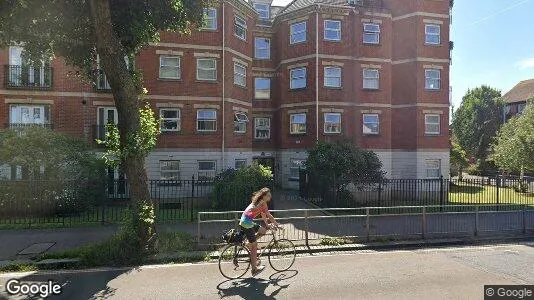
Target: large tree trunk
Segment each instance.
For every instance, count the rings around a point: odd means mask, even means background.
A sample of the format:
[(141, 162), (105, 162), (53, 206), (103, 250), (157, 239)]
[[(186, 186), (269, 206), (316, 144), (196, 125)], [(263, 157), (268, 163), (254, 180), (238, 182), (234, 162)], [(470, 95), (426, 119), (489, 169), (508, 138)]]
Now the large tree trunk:
[(128, 148), (121, 162), (128, 180), (131, 199), (134, 205), (134, 221), (138, 222), (137, 227), (141, 241), (141, 247), (145, 248), (155, 232), (154, 225), (146, 224), (139, 221), (140, 211), (140, 205), (145, 202), (153, 206), (150, 197), (148, 186), (148, 180), (144, 162), (145, 158), (144, 154), (137, 152), (135, 148), (127, 144), (127, 137), (137, 132), (140, 126), (140, 117), (139, 110), (141, 105), (139, 97), (142, 90), (141, 84), (133, 79), (128, 69), (124, 58), (126, 54), (113, 29), (109, 0), (90, 0), (91, 13), (96, 39), (97, 51), (100, 57), (100, 61), (112, 90), (118, 114), (118, 126), (120, 134), (120, 144), (121, 150)]

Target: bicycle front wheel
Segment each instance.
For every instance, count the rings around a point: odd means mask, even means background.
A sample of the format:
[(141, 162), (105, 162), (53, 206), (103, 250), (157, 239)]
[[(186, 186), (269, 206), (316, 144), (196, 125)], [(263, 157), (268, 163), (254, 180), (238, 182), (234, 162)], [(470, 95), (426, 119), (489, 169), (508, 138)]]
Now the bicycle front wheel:
[(295, 246), (290, 240), (286, 239), (281, 239), (274, 242), (271, 246), (269, 250), (268, 257), (269, 263), (272, 268), (277, 271), (285, 271), (289, 269), (293, 264), (295, 260), (296, 256)]
[(237, 279), (242, 277), (247, 272), (250, 267), (250, 258), (248, 249), (242, 245), (227, 245), (220, 254), (218, 263), (220, 272), (225, 278), (232, 279)]

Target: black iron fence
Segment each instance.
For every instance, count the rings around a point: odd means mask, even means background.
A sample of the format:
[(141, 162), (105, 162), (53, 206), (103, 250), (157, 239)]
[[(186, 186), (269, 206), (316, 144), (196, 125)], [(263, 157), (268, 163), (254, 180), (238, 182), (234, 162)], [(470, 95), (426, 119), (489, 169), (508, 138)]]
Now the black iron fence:
[[(31, 227), (47, 224), (56, 224), (60, 226), (81, 225), (99, 223), (117, 223), (122, 221), (132, 204), (129, 191), (129, 186), (127, 180), (112, 180), (97, 184), (61, 181), (50, 181), (20, 180), (14, 181), (0, 180), (0, 227), (20, 226)], [(149, 180), (149, 190), (151, 199), (155, 206), (156, 222), (164, 222), (184, 220), (188, 221), (196, 219), (198, 211), (209, 211), (214, 209), (216, 202), (219, 207), (239, 207), (243, 209), (250, 198), (251, 190), (235, 185), (231, 183), (218, 185), (225, 187), (216, 189), (213, 180), (198, 180), (194, 179), (188, 180)]]
[(473, 178), (461, 180), (440, 178), (434, 179), (390, 179), (377, 182), (352, 182), (348, 184), (336, 179), (323, 176), (314, 176), (301, 169), (300, 184), (300, 196), (307, 199), (321, 207), (343, 207), (347, 208), (368, 207), (419, 206), (436, 205), (440, 206), (461, 205), (506, 204), (534, 205), (534, 178), (528, 177), (523, 178), (508, 176), (498, 176), (482, 178)]

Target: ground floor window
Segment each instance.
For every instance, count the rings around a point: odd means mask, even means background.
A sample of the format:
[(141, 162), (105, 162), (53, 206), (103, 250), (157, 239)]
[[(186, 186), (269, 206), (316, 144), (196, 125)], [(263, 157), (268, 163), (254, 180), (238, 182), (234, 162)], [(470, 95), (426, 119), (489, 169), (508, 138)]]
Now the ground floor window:
[(198, 161), (198, 175), (197, 179), (200, 180), (211, 180), (215, 177), (216, 167), (216, 162), (214, 161)]
[(180, 180), (180, 161), (176, 160), (163, 160), (161, 161), (160, 162), (160, 179), (163, 180)]

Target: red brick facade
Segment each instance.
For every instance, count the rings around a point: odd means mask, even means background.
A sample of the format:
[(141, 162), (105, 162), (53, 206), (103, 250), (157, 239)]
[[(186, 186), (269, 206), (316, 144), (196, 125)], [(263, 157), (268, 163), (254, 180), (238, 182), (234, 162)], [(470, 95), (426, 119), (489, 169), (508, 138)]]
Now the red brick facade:
[[(224, 127), (224, 149), (251, 149), (255, 151), (274, 151), (286, 149), (307, 149), (317, 140), (350, 139), (361, 147), (385, 151), (436, 151), (448, 149), (449, 91), (449, 1), (429, 0), (392, 0), (374, 1), (382, 7), (312, 5), (288, 12), (279, 9), (270, 26), (261, 25), (256, 12), (242, 0), (222, 1), (217, 8), (217, 29), (195, 32), (190, 36), (167, 33), (161, 33), (161, 42), (142, 51), (135, 60), (135, 67), (142, 69), (145, 86), (149, 92), (149, 98), (155, 110), (166, 106), (179, 108), (181, 113), (181, 131), (161, 134), (157, 149), (177, 148), (210, 149), (221, 151)], [(80, 83), (79, 79), (68, 75), (72, 71), (60, 58), (52, 62), (53, 80), (50, 89), (37, 91), (27, 88), (13, 89), (6, 85), (6, 72), (0, 73), (0, 122), (10, 124), (9, 105), (49, 103), (51, 110), (51, 122), (55, 130), (82, 136), (92, 139), (94, 128), (97, 123), (97, 107), (112, 106), (112, 99), (109, 93), (96, 91), (91, 85)], [(205, 105), (217, 109), (217, 130), (213, 133), (197, 133), (196, 109)], [(180, 56), (180, 79), (159, 79), (159, 58), (162, 53)], [(217, 78), (212, 82), (197, 80), (197, 58), (204, 56), (216, 58)], [(254, 140), (254, 116), (271, 116), (271, 138), (267, 140)], [(271, 77), (271, 100), (254, 100), (254, 77)], [(341, 134), (324, 133), (324, 112), (341, 112)], [(290, 90), (290, 67), (306, 66), (306, 87), (298, 90)], [(329, 66), (341, 67), (341, 88), (324, 88), (324, 68)], [(324, 41), (324, 20), (341, 20), (341, 41)], [(298, 135), (290, 134), (290, 112), (306, 112), (306, 133)], [(379, 134), (365, 136), (362, 129), (363, 116), (365, 112), (379, 115)], [(297, 21), (306, 21), (306, 42), (290, 45), (290, 26)], [(255, 59), (255, 37), (271, 38), (270, 59), (264, 60)], [(379, 69), (379, 88), (374, 90), (363, 89), (363, 68)], [(379, 44), (363, 44), (364, 23), (380, 24)], [(245, 111), (250, 121), (244, 134), (234, 133), (234, 108)], [(425, 45), (425, 24), (440, 24), (440, 45)], [(425, 89), (425, 68), (440, 70), (439, 89), (430, 91)], [(436, 114), (440, 116), (440, 132), (436, 135), (425, 134), (425, 114)], [(246, 64), (246, 88), (234, 84), (234, 61)], [(234, 34), (234, 18), (236, 14), (246, 19), (247, 26), (246, 41), (242, 40)], [(9, 50), (0, 50), (0, 65), (9, 65)], [(319, 134), (316, 129), (318, 90)]]

